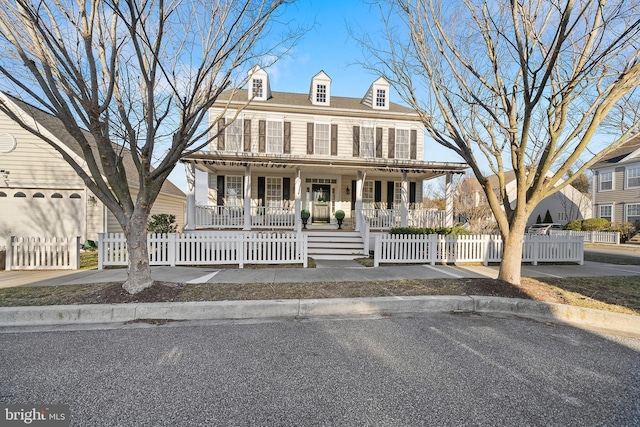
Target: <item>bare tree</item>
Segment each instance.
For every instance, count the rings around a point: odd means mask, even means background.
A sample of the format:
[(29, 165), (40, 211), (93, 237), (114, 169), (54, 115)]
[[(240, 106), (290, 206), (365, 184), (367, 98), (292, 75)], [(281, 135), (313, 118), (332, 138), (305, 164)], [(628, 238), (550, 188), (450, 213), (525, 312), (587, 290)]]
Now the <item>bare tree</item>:
[[(462, 157), (470, 166), (481, 185), (498, 224), (505, 248), (498, 278), (514, 284), (520, 283), (522, 243), (528, 217), (540, 201), (570, 184), (571, 180), (561, 181), (571, 167), (578, 177), (601, 156), (614, 149), (639, 130), (638, 114), (630, 114), (623, 106), (638, 104), (637, 87), (640, 81), (640, 8), (636, 0), (530, 0), (463, 0), (456, 2), (429, 0), (379, 0), (385, 41), (377, 44), (369, 34), (359, 38), (370, 55), (369, 66), (393, 82), (403, 100), (418, 111), (430, 136)], [(505, 188), (505, 171), (515, 171), (517, 204), (513, 204)], [(485, 160), (500, 182), (494, 189), (481, 171)], [(611, 134), (610, 144), (598, 146), (598, 135)]]
[[(132, 294), (152, 285), (146, 236), (147, 218), (162, 185), (181, 157), (205, 147), (213, 137), (207, 117), (208, 111), (220, 93), (241, 80), (249, 65), (259, 61), (271, 61), (293, 44), (301, 33), (295, 29), (275, 35), (274, 19), (287, 0), (219, 0), (150, 0), (92, 0), (84, 1), (0, 0), (0, 40), (3, 50), (0, 72), (19, 92), (21, 97), (50, 113), (61, 121), (73, 142), (81, 148), (86, 165), (79, 164), (41, 130), (15, 114), (8, 104), (0, 103), (0, 109), (29, 131), (52, 145), (74, 169), (89, 188), (116, 217), (126, 236), (129, 260), (127, 281), (124, 286)], [(123, 162), (134, 162), (137, 177), (126, 176)]]

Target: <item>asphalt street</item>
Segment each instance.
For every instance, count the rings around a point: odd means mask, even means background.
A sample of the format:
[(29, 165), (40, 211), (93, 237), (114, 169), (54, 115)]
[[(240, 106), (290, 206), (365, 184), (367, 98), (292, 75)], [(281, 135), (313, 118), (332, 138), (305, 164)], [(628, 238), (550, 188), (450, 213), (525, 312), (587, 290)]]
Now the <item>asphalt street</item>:
[(113, 329), (21, 333), (0, 335), (0, 402), (15, 404), (70, 404), (73, 426), (283, 426), (346, 425), (399, 426), (410, 425), (545, 426), (640, 425), (640, 340), (596, 334), (562, 325), (519, 319), (441, 313), (412, 317), (262, 322), (175, 323), (168, 326), (131, 325)]

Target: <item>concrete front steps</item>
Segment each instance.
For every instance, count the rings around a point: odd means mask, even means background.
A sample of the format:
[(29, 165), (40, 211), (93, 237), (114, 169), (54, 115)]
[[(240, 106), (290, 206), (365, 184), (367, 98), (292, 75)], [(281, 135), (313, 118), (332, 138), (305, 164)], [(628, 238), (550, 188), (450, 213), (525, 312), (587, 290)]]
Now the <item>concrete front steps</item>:
[(364, 257), (364, 244), (359, 233), (354, 231), (350, 231), (333, 229), (320, 229), (316, 230), (308, 229), (303, 231), (308, 237), (308, 256), (315, 259), (328, 260), (349, 260)]

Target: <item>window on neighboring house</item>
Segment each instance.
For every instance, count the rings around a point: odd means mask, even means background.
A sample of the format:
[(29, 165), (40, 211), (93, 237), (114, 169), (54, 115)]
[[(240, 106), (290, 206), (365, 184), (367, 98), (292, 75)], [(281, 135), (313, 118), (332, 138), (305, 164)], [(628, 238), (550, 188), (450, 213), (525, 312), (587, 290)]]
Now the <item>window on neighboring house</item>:
[(316, 102), (319, 103), (326, 103), (326, 97), (327, 93), (326, 89), (326, 85), (322, 84), (318, 84), (316, 88)]
[(633, 188), (640, 187), (640, 167), (635, 167), (627, 169), (627, 188)]
[(227, 119), (229, 123), (225, 131), (226, 132), (225, 143), (225, 150), (228, 151), (239, 152), (243, 151), (243, 123), (242, 119), (237, 119), (231, 123), (231, 119)]
[(267, 207), (282, 207), (282, 178), (278, 177), (266, 177), (265, 186), (266, 184), (265, 205)]
[(375, 209), (374, 202), (374, 181), (365, 181), (363, 184), (363, 196), (362, 194), (363, 209)]
[(558, 215), (558, 221), (567, 221), (567, 216), (565, 212), (559, 212)]
[(384, 89), (377, 89), (376, 92), (376, 106), (379, 107), (385, 107), (386, 105), (386, 90)]
[(262, 79), (253, 79), (252, 82), (252, 95), (258, 98), (262, 98), (263, 96), (263, 86)]
[(279, 121), (267, 121), (266, 148), (266, 153), (283, 154), (283, 122)]
[(599, 191), (603, 191), (612, 190), (613, 188), (613, 173), (611, 172), (600, 172), (599, 175)]
[(243, 187), (242, 182), (243, 178), (240, 176), (225, 176), (225, 206), (234, 206), (238, 207), (243, 205), (243, 196), (242, 191)]
[(410, 159), (410, 129), (396, 129), (395, 142), (395, 158), (400, 159)]
[(374, 139), (375, 131), (375, 127), (367, 127), (361, 126), (360, 133), (360, 157), (371, 158), (375, 157), (375, 137)]
[(607, 219), (612, 222), (612, 205), (600, 205), (598, 208), (598, 217)]
[(636, 203), (632, 204), (627, 204), (626, 207), (626, 221), (629, 222), (633, 223), (635, 225), (639, 223), (640, 223), (640, 203)]
[(315, 140), (314, 145), (314, 153), (318, 155), (330, 155), (330, 134), (331, 128), (330, 124), (316, 123), (314, 136)]

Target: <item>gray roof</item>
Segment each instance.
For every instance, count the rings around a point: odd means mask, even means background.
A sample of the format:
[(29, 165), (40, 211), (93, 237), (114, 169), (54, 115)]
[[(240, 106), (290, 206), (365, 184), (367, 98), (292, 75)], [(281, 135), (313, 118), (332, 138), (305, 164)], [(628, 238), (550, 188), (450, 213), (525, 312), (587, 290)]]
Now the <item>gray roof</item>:
[(622, 161), (630, 154), (634, 152), (640, 148), (640, 135), (637, 135), (628, 141), (617, 148), (594, 164), (591, 168), (599, 168), (614, 165)]
[[(330, 106), (313, 105), (308, 94), (302, 93), (280, 92), (272, 91), (270, 98), (265, 101), (252, 101), (250, 105), (250, 109), (262, 105), (273, 107), (269, 109), (277, 110), (276, 106), (297, 107), (307, 108), (315, 110), (326, 110), (328, 114), (333, 110), (342, 109), (356, 111), (363, 113), (371, 113), (383, 116), (387, 113), (410, 115), (413, 120), (419, 119), (418, 115), (413, 109), (391, 102), (389, 104), (389, 110), (384, 110), (374, 109), (362, 103), (362, 99), (356, 98), (335, 96), (330, 95)], [(224, 91), (218, 98), (217, 103), (228, 100), (233, 93), (233, 102), (240, 103), (246, 103), (248, 99), (248, 94), (246, 89)]]
[[(49, 113), (16, 98), (5, 92), (4, 94), (8, 97), (21, 109), (31, 116), (37, 123), (45, 128), (61, 142), (77, 155), (82, 158), (84, 157), (82, 150), (76, 141), (66, 130), (61, 120)], [(123, 164), (125, 168), (127, 179), (129, 183), (138, 183), (138, 172), (128, 149), (117, 146), (123, 153)], [(186, 197), (185, 193), (168, 180), (165, 180), (161, 189), (161, 194)], [(95, 145), (95, 140), (89, 132), (84, 130), (85, 137), (93, 147)], [(98, 166), (102, 171), (102, 165), (98, 161)], [(131, 187), (137, 188), (136, 185)]]

